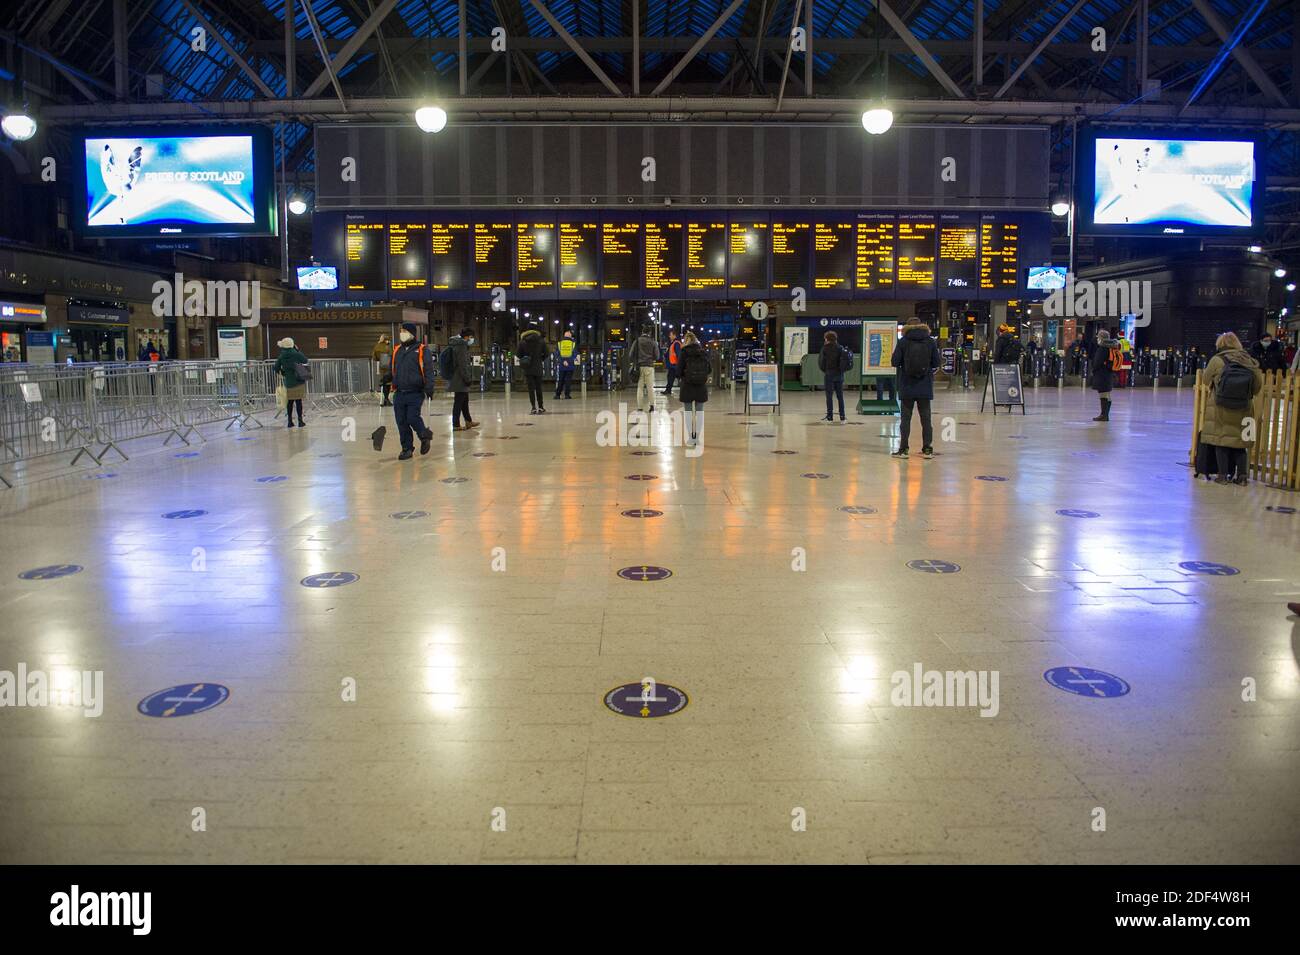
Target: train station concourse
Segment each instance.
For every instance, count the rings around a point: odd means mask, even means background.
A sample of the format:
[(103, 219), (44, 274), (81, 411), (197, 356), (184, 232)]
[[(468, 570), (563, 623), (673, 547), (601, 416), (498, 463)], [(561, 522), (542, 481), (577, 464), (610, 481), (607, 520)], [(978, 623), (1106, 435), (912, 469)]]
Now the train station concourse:
[[(955, 893), (1010, 913), (994, 879), (945, 883), (958, 866), (1016, 866), (1027, 910), (1070, 913), (1085, 925), (1244, 927), (1268, 921), (1270, 867), (1300, 863), (1300, 146), (1300, 5), (1292, 2), (748, 0), (500, 0), (123, 0), (87, 5), (21, 0), (0, 15), (0, 864), (38, 874), (23, 887), (52, 927), (107, 924), (100, 889), (148, 887), (163, 937), (190, 938), (240, 886), (221, 866), (315, 866), (300, 879), (243, 868), (301, 894), (349, 864), (922, 865), (935, 874), (896, 904)], [(180, 865), (205, 887), (182, 920)], [(378, 891), (379, 881), (338, 874), (334, 890)]]

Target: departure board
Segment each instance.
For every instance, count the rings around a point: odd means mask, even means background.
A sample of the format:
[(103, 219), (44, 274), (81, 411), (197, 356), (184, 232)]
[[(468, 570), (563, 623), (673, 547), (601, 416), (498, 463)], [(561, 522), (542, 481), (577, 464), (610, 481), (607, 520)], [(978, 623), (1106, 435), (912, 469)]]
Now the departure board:
[(900, 292), (904, 290), (935, 293), (936, 247), (936, 220), (933, 214), (903, 214), (898, 217), (895, 245), (894, 266), (895, 288)]
[(942, 295), (956, 297), (974, 295), (978, 276), (979, 225), (975, 217), (952, 214), (940, 214), (938, 230), (938, 259), (937, 272), (938, 292)]
[(862, 214), (857, 217), (855, 255), (855, 288), (864, 291), (892, 290), (894, 286), (896, 242), (896, 223), (894, 215), (880, 214)]
[[(782, 220), (774, 218), (771, 223), (771, 288), (787, 290), (794, 288), (808, 289), (809, 279), (809, 246), (812, 224), (807, 221)], [(736, 275), (733, 256), (733, 283)]]
[(600, 240), (600, 225), (595, 216), (590, 221), (561, 221), (559, 228), (558, 260), (559, 264), (559, 287), (561, 291), (594, 292), (599, 290), (598, 267), (598, 252)]
[(687, 290), (697, 292), (713, 292), (722, 298), (726, 285), (726, 268), (728, 236), (725, 215), (720, 215), (715, 218), (691, 218), (686, 223), (686, 246), (685, 273)]
[(553, 291), (556, 286), (556, 224), (554, 220), (537, 219), (530, 221), (519, 221), (516, 226), (516, 288), (521, 291)]
[(389, 286), (392, 291), (420, 291), (428, 289), (428, 223), (407, 223), (392, 221), (388, 228), (388, 266)]
[(457, 291), (468, 288), (470, 269), (470, 226), (468, 222), (435, 222), (430, 225), (431, 275), (431, 287), (433, 291)]
[(475, 222), (473, 252), (475, 272), (474, 289), (491, 289), (495, 287), (511, 288), (513, 284), (513, 263), (512, 259), (513, 225), (508, 222), (497, 222), (493, 223)]
[(679, 220), (651, 220), (644, 223), (644, 288), (647, 293), (682, 291), (682, 276), (683, 240), (684, 224)]
[(733, 216), (729, 224), (728, 245), (729, 288), (738, 291), (764, 291), (768, 290), (767, 261), (769, 244), (767, 219), (741, 219)]
[(639, 220), (628, 219), (624, 220), (604, 220), (601, 224), (601, 288), (613, 292), (641, 289), (641, 224)]
[(813, 225), (813, 290), (831, 290), (850, 291), (853, 286), (854, 264), (854, 223), (849, 217), (833, 221), (817, 220)]
[(981, 215), (980, 220), (980, 290), (1015, 291), (1019, 285), (1019, 223), (995, 215)]
[(346, 225), (345, 242), (345, 253), (347, 265), (347, 290), (382, 292), (387, 291), (384, 241), (385, 225), (381, 222), (348, 221)]

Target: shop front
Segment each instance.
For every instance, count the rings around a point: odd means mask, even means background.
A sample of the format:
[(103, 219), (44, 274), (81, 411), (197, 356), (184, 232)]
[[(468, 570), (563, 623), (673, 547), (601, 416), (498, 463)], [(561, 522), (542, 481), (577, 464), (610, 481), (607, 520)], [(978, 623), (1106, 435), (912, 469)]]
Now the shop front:
[(67, 304), (67, 334), (68, 353), (76, 362), (120, 362), (132, 360), (135, 356), (132, 352), (129, 332), (130, 314), (126, 304), (122, 302), (101, 302), (70, 299)]
[[(32, 348), (38, 349), (38, 355), (44, 356), (45, 339), (49, 336), (45, 331), (47, 311), (43, 304), (0, 300), (0, 363), (37, 362), (37, 358), (30, 357)], [(53, 348), (45, 361), (53, 361)], [(35, 345), (31, 340), (33, 335), (37, 337)]]
[(305, 307), (264, 308), (261, 313), (264, 354), (273, 358), (278, 352), (277, 342), (286, 337), (293, 338), (296, 345), (309, 358), (369, 358), (380, 335), (387, 335), (390, 341), (396, 341), (398, 331), (403, 323), (414, 323), (427, 333), (429, 314), (427, 310), (398, 305), (379, 305), (366, 307), (317, 308)]

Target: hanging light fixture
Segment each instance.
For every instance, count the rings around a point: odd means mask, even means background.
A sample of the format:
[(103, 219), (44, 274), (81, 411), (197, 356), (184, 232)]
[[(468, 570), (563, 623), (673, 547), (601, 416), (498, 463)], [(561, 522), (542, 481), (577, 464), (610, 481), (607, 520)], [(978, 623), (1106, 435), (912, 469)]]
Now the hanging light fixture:
[(288, 203), (289, 212), (295, 215), (302, 215), (307, 211), (308, 207), (307, 203), (302, 194), (298, 192), (294, 192), (290, 196)]
[(3, 118), (0, 122), (0, 127), (6, 136), (17, 141), (25, 141), (31, 139), (37, 130), (37, 121), (29, 115), (25, 107), (10, 109), (6, 109)]
[[(438, 133), (446, 126), (448, 117), (446, 111), (435, 101), (427, 101), (415, 111), (414, 116), (417, 126), (426, 133)], [(431, 9), (431, 3), (426, 2), (426, 17), (429, 34), (429, 43), (426, 48), (426, 53), (424, 67), (426, 84), (428, 88), (428, 72), (431, 66), (432, 56), (431, 46), (433, 27), (433, 21)]]
[(894, 116), (884, 95), (883, 62), (880, 58), (880, 35), (879, 12), (877, 8), (875, 28), (877, 71), (876, 83), (879, 93), (875, 100), (871, 102), (863, 113), (861, 119), (863, 127), (869, 134), (880, 135), (888, 131), (893, 126)]
[(1050, 209), (1052, 214), (1058, 217), (1063, 217), (1069, 214), (1070, 208), (1070, 202), (1068, 197), (1063, 194), (1059, 193), (1053, 198)]

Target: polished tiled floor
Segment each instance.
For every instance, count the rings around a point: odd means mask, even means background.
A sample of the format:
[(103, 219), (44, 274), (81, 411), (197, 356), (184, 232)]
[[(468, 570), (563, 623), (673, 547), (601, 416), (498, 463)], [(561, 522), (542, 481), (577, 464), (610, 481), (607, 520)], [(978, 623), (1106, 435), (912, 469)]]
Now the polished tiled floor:
[[(596, 416), (610, 396), (554, 402), (552, 416), (531, 418), (523, 398), (475, 400), (482, 432), (452, 437), (444, 415), (430, 456), (397, 463), (394, 439), (377, 455), (366, 439), (382, 413), (371, 405), (356, 412), (358, 441), (342, 441), (341, 415), (312, 418), (306, 431), (260, 430), (244, 441), (215, 433), (194, 458), (143, 452), (102, 480), (69, 477), (0, 493), (0, 668), (103, 670), (107, 702), (99, 719), (65, 708), (0, 710), (0, 862), (578, 861), (1031, 862), (1300, 862), (1300, 624), (1283, 607), (1300, 593), (1300, 517), (1264, 509), (1300, 503), (1285, 492), (1195, 484), (1185, 466), (1190, 394), (1121, 393), (1110, 425), (1093, 425), (1093, 396), (1054, 389), (1031, 395), (1029, 416), (979, 415), (978, 396), (940, 391), (935, 418), (952, 417), (934, 461), (889, 459), (891, 419), (852, 417), (852, 425), (819, 424), (821, 395), (789, 395), (782, 417), (744, 416), (727, 392), (710, 401), (704, 455), (598, 446)], [(891, 706), (891, 673), (923, 669), (998, 671), (999, 711)], [(606, 690), (648, 676), (687, 691), (689, 706), (661, 719), (624, 718), (602, 705)], [(231, 698), (200, 715), (153, 720), (135, 709), (149, 693), (186, 682), (224, 683)], [(1132, 691), (1117, 698), (1084, 698), (1052, 687), (1042, 674), (1056, 666), (1089, 666), (1123, 677)], [(85, 570), (56, 580), (19, 580), (25, 569), (68, 562)], [(306, 589), (301, 578), (339, 570), (361, 575), (346, 587)], [(1234, 577), (1187, 574), (1178, 563), (1198, 559), (1241, 568)], [(664, 581), (623, 581), (616, 570), (646, 564), (672, 569)], [(962, 570), (941, 576), (908, 569), (908, 560), (950, 560)], [(657, 519), (620, 516), (637, 506), (663, 511)], [(1058, 515), (1063, 507), (1098, 511), (1096, 519)], [(180, 508), (208, 512), (192, 519), (162, 519)], [(194, 808), (206, 811), (206, 831), (192, 831)]]

